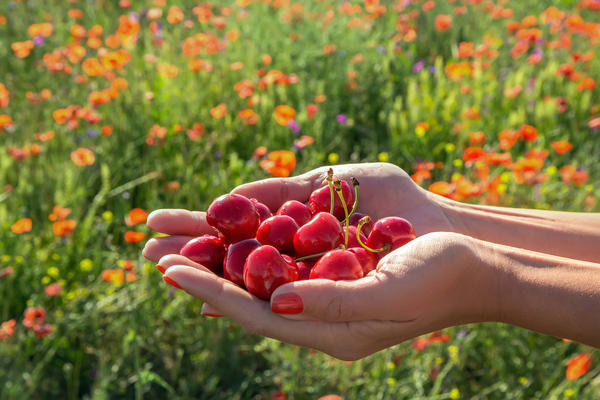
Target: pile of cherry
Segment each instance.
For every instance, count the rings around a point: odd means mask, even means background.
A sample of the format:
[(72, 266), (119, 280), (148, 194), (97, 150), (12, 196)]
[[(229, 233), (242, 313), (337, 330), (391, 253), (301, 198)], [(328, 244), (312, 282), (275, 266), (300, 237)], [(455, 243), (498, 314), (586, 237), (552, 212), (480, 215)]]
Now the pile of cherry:
[(192, 239), (180, 249), (180, 254), (208, 268), (217, 274), (244, 288), (257, 297), (268, 300), (275, 289), (285, 283), (307, 279), (353, 280), (363, 277), (375, 268), (381, 257), (415, 238), (415, 231), (410, 222), (402, 218), (393, 216), (380, 219), (373, 223), (369, 216), (357, 212), (359, 182), (353, 177), (351, 181), (354, 191), (348, 182), (334, 179), (331, 168), (328, 174), (328, 185), (313, 191), (307, 204), (294, 200), (287, 201), (273, 215), (267, 206), (259, 201), (236, 194), (226, 194), (215, 199), (208, 208), (206, 214), (207, 222), (218, 231), (217, 236), (206, 235)]

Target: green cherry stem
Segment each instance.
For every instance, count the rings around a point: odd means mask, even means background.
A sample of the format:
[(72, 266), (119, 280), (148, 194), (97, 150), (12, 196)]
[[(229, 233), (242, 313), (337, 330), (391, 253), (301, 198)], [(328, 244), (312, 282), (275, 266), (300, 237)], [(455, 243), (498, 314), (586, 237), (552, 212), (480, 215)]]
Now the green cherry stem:
[(348, 239), (349, 231), (349, 215), (346, 203), (343, 195), (341, 186), (341, 182), (339, 179), (335, 179), (334, 183), (337, 194), (341, 201), (345, 216), (345, 240), (344, 244), (346, 249), (348, 248), (348, 243), (349, 237)]
[(368, 251), (373, 252), (380, 252), (389, 250), (390, 248), (389, 244), (386, 243), (382, 248), (378, 249), (372, 249), (362, 242), (360, 235), (361, 230), (364, 224), (368, 223), (371, 220), (369, 216), (365, 216), (359, 220), (357, 227), (356, 237), (359, 244)]
[(327, 180), (330, 191), (330, 214), (333, 214), (334, 210), (334, 196), (333, 175), (333, 169), (329, 168), (327, 175)]
[(359, 185), (359, 181), (354, 177), (352, 177), (351, 180), (354, 190), (354, 192), (355, 196), (353, 205), (351, 210), (349, 213), (349, 217), (353, 215), (357, 208), (358, 204)]
[(325, 252), (323, 252), (309, 255), (301, 257), (294, 259), (295, 262), (297, 262), (312, 258), (319, 257), (327, 253), (327, 251)]

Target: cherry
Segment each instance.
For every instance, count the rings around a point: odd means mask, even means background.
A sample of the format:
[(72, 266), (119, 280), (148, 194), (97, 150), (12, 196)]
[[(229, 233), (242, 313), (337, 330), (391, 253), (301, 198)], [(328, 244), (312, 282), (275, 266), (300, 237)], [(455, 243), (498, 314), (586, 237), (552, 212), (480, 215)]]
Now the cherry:
[(193, 261), (198, 263), (206, 267), (217, 274), (220, 274), (222, 268), (226, 250), (225, 245), (221, 239), (217, 237), (209, 235), (203, 235), (203, 236), (195, 238), (187, 242), (180, 250), (179, 254), (188, 258)]
[[(368, 215), (365, 214), (356, 212), (350, 216), (349, 221), (349, 225), (352, 226), (357, 226), (360, 219)], [(372, 220), (370, 220), (370, 221), (362, 225), (361, 233), (365, 235), (367, 238), (369, 234), (372, 229), (374, 224)]]
[(256, 239), (262, 244), (267, 244), (273, 246), (283, 253), (294, 249), (294, 243), (293, 245), (294, 236), (299, 227), (295, 220), (291, 217), (286, 215), (276, 215), (267, 219), (260, 224), (256, 233)]
[(244, 287), (243, 274), (243, 270), (248, 254), (261, 245), (259, 241), (253, 238), (240, 241), (229, 246), (223, 263), (223, 276), (239, 286)]
[[(309, 198), (309, 206), (313, 215), (322, 212), (329, 212), (331, 205), (331, 198), (329, 186), (325, 186), (312, 192)], [(353, 191), (348, 183), (342, 180), (341, 185), (342, 193), (348, 210), (352, 209), (354, 200), (354, 196)], [(341, 200), (336, 193), (333, 193), (334, 197), (334, 206), (333, 215), (335, 215), (338, 220), (344, 219), (345, 215)]]
[(376, 253), (367, 250), (362, 247), (358, 246), (359, 247), (351, 247), (346, 250), (352, 252), (356, 256), (360, 263), (363, 269), (363, 272), (365, 276), (372, 270), (376, 269), (378, 262), (378, 258)]
[(285, 283), (296, 281), (298, 278), (298, 271), (297, 267), (290, 265), (275, 247), (268, 245), (262, 245), (251, 252), (247, 257), (243, 272), (243, 280), (246, 287), (250, 293), (264, 300), (268, 300), (275, 289)]
[(272, 216), (272, 214), (269, 208), (263, 203), (254, 198), (252, 198), (249, 200), (253, 203), (259, 214), (259, 223), (263, 222), (263, 221)]
[(354, 253), (343, 249), (336, 249), (328, 252), (320, 258), (313, 268), (309, 276), (309, 279), (318, 279), (320, 278), (338, 281), (339, 280), (353, 280), (361, 278), (364, 276), (363, 267)]
[(289, 200), (280, 207), (276, 213), (276, 215), (287, 215), (293, 218), (299, 226), (302, 226), (311, 220), (312, 214), (310, 207), (296, 200)]
[(414, 228), (410, 222), (403, 218), (399, 217), (386, 217), (377, 221), (374, 225), (367, 239), (366, 245), (372, 249), (380, 249), (387, 245), (390, 248), (377, 254), (380, 257), (401, 246), (416, 238), (416, 236)]
[(303, 260), (297, 262), (297, 266), (299, 274), (298, 280), (305, 280), (309, 279), (309, 276), (312, 269), (318, 260), (319, 259), (315, 257), (315, 258)]
[[(348, 248), (357, 247), (361, 247), (361, 246), (357, 239), (356, 239), (357, 227), (352, 225), (348, 226)], [(367, 240), (367, 236), (363, 234), (362, 230), (361, 229), (360, 237), (362, 242), (365, 243)]]
[(343, 229), (340, 223), (333, 215), (326, 212), (319, 212), (307, 223), (299, 228), (293, 239), (294, 247), (298, 256), (305, 256), (325, 252), (336, 248), (344, 242), (344, 234)]
[(246, 239), (254, 237), (259, 224), (259, 214), (253, 203), (247, 198), (241, 195), (235, 194), (225, 194), (215, 199), (210, 205), (207, 210), (206, 215), (207, 222), (225, 235), (228, 243), (234, 243)]

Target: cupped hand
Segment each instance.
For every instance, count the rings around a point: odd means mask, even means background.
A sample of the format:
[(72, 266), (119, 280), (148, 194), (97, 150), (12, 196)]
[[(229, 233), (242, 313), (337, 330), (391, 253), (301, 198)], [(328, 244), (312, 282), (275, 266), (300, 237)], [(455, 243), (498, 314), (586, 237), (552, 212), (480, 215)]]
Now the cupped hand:
[[(453, 231), (452, 227), (441, 206), (442, 198), (427, 191), (415, 184), (407, 173), (397, 166), (387, 163), (364, 163), (333, 166), (334, 176), (347, 181), (354, 177), (360, 182), (358, 207), (357, 211), (371, 216), (374, 220), (388, 216), (400, 216), (409, 220), (414, 225), (417, 236), (436, 231)], [(164, 209), (151, 212), (146, 223), (150, 229), (170, 236), (149, 239), (142, 254), (152, 261), (156, 262), (165, 255), (175, 253), (189, 240), (206, 233), (215, 234), (214, 229), (207, 224), (204, 212), (179, 209)], [(250, 198), (255, 198), (268, 206), (274, 214), (286, 200), (308, 201), (310, 195), (314, 190), (327, 185), (326, 177), (329, 167), (321, 167), (298, 176), (287, 178), (271, 178), (241, 185), (232, 191)]]
[(293, 282), (279, 287), (273, 294), (270, 303), (259, 299), (243, 289), (189, 261), (176, 258), (180, 256), (168, 256), (162, 261), (167, 267), (164, 277), (177, 283), (183, 290), (204, 301), (203, 315), (230, 317), (249, 332), (289, 343), (317, 349), (340, 359), (355, 360), (419, 335), (451, 326), (485, 319), (488, 294), (486, 274), (478, 268), (477, 253), (473, 247), (474, 239), (453, 233), (438, 232), (424, 235), (385, 256), (379, 263), (377, 269), (365, 277), (354, 281), (333, 281), (318, 279)]

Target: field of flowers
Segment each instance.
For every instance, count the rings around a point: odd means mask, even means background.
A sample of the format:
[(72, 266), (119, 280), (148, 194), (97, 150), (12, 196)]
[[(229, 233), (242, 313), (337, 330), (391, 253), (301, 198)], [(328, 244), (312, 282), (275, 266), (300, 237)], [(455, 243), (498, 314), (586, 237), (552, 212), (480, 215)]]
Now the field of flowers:
[(424, 336), (355, 362), (343, 362), (314, 351), (247, 334), (229, 320), (200, 316), (201, 302), (165, 284), (155, 267), (140, 256), (143, 242), (153, 235), (144, 225), (148, 211), (160, 208), (204, 209), (213, 198), (246, 181), (301, 173), (320, 165), (379, 160), (401, 165), (422, 187), (460, 201), (507, 206), (600, 212), (600, 1), (590, 0), (545, 2), (532, 0), (376, 0), (352, 1), (228, 0), (207, 2), (174, 0), (8, 0), (0, 2), (0, 399), (165, 399), (315, 399), (331, 393), (346, 399), (600, 399), (600, 352), (575, 343), (499, 324), (461, 326)]

